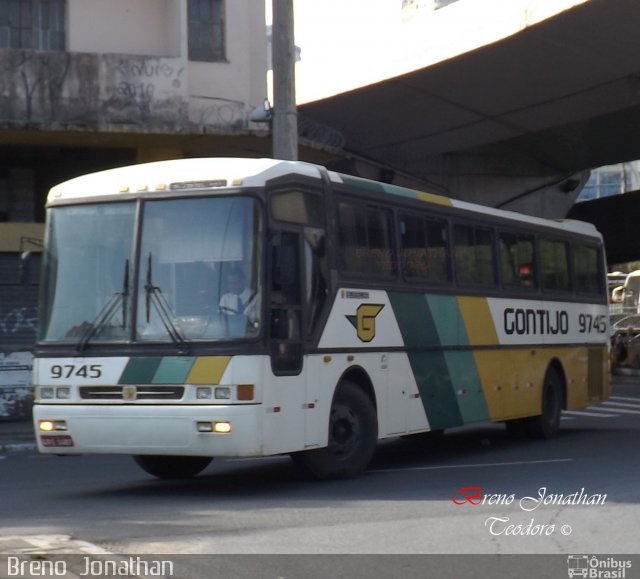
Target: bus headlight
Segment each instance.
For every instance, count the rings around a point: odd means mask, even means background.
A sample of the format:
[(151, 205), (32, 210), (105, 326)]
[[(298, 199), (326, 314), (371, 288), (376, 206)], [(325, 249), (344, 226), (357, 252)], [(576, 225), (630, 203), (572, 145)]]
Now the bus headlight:
[(56, 399), (65, 400), (69, 400), (71, 397), (71, 387), (67, 386), (61, 387), (53, 387), (48, 386), (44, 387), (40, 387), (37, 391), (38, 396), (40, 400), (52, 400)]
[(215, 393), (215, 398), (217, 399), (230, 400), (231, 398), (231, 388), (227, 387), (216, 387), (214, 391)]
[(213, 431), (220, 434), (229, 434), (232, 430), (232, 426), (230, 422), (224, 421), (213, 422)]
[(61, 399), (70, 399), (71, 391), (72, 390), (68, 387), (60, 387), (56, 388), (56, 398)]
[(196, 391), (196, 398), (199, 400), (207, 400), (212, 398), (212, 389), (208, 387), (198, 387)]
[(68, 430), (67, 426), (66, 421), (62, 421), (60, 420), (56, 421), (48, 420), (40, 420), (38, 426), (40, 431), (44, 432), (61, 431), (66, 431)]
[(206, 421), (199, 421), (196, 426), (198, 432), (203, 433), (208, 433), (229, 434), (232, 430), (232, 426), (230, 422), (226, 421), (216, 421), (212, 422)]
[(40, 388), (40, 398), (43, 399), (54, 399), (55, 397), (55, 389), (51, 387), (44, 387)]

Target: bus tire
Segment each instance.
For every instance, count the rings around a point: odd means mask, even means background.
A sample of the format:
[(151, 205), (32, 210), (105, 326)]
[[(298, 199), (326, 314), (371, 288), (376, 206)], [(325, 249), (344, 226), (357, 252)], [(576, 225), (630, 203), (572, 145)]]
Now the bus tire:
[(133, 457), (136, 463), (146, 472), (158, 478), (165, 479), (186, 479), (194, 477), (207, 467), (213, 459), (211, 457), (189, 456), (167, 456), (145, 455), (137, 455)]
[(562, 393), (563, 385), (562, 379), (557, 371), (554, 367), (550, 366), (546, 372), (543, 384), (542, 409), (542, 413), (538, 416), (531, 417), (526, 419), (525, 426), (527, 434), (530, 438), (548, 439), (556, 436), (559, 429), (563, 397)]
[(378, 430), (376, 410), (371, 398), (357, 385), (348, 381), (342, 381), (336, 390), (332, 403), (329, 421), (328, 443), (327, 447), (292, 454), (292, 458), (296, 464), (313, 477), (320, 480), (348, 478), (357, 475), (367, 467), (373, 455), (377, 444)]

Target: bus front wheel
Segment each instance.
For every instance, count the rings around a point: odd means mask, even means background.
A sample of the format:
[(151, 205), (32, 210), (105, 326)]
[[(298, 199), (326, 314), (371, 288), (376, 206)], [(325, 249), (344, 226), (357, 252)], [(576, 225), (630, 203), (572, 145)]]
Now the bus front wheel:
[(563, 386), (562, 378), (554, 367), (549, 367), (545, 375), (543, 386), (542, 407), (542, 411), (540, 415), (526, 419), (524, 426), (527, 434), (533, 438), (541, 438), (545, 439), (554, 437), (558, 433), (562, 408), (562, 402), (563, 396), (562, 392)]
[(165, 479), (185, 479), (194, 477), (207, 467), (213, 459), (211, 457), (189, 456), (167, 456), (145, 455), (137, 455), (133, 457), (136, 463), (146, 472), (158, 478)]
[(294, 462), (315, 478), (323, 480), (345, 478), (357, 475), (367, 467), (376, 448), (378, 432), (376, 409), (370, 397), (354, 383), (345, 381), (339, 385), (334, 396), (330, 412), (327, 447), (291, 454)]

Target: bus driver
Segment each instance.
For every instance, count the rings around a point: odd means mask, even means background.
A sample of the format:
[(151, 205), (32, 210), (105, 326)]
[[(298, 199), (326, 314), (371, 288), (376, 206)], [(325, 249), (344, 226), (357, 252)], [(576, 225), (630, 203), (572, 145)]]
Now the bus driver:
[(247, 287), (244, 271), (239, 267), (235, 267), (229, 270), (227, 280), (228, 292), (222, 295), (219, 303), (220, 311), (227, 315), (245, 315), (252, 321), (256, 319), (255, 302), (256, 292)]

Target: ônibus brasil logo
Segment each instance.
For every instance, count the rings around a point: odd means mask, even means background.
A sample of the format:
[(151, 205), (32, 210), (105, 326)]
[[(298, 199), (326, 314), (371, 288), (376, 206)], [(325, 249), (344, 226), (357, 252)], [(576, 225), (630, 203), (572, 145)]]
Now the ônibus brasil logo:
[(567, 570), (569, 578), (578, 577), (600, 579), (626, 579), (626, 570), (632, 567), (631, 561), (627, 560), (620, 560), (612, 557), (579, 555), (569, 555), (567, 558)]

